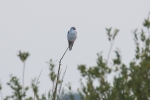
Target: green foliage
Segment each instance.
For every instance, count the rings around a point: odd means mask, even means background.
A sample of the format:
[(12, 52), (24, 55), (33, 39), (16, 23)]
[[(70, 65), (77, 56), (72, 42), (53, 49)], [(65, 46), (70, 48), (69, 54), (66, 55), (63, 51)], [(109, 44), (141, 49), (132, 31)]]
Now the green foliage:
[(149, 29), (150, 27), (150, 19), (149, 21), (150, 11), (148, 17), (148, 18), (144, 20), (143, 26), (144, 26)]
[[(24, 84), (25, 70), (25, 62), (29, 55), (29, 53), (27, 52), (22, 52), (20, 50), (18, 56), (23, 63), (23, 67), (22, 80), (22, 94), (25, 90), (24, 88)], [(24, 97), (23, 98), (24, 100)]]
[(29, 100), (34, 100), (35, 100), (36, 97), (36, 100), (48, 100), (47, 98), (49, 98), (49, 96), (47, 97), (45, 96), (47, 95), (43, 94), (40, 96), (38, 92), (39, 92), (39, 88), (37, 84), (39, 84), (35, 81), (37, 80), (36, 79), (32, 80), (31, 86), (34, 94), (35, 95), (34, 99), (33, 99), (31, 96)]
[(108, 38), (109, 41), (114, 41), (116, 36), (117, 36), (117, 35), (119, 31), (118, 29), (115, 29), (113, 34), (112, 32), (111, 34), (112, 28), (106, 28), (106, 31)]
[(56, 80), (57, 75), (59, 78), (57, 85), (58, 83), (58, 89), (56, 90), (57, 92), (56, 91), (56, 96), (55, 100), (66, 100), (64, 99), (66, 95), (65, 89), (64, 91), (64, 88), (62, 88), (63, 79), (65, 75), (67, 67), (66, 68), (61, 78), (60, 74), (61, 76), (61, 70), (59, 74), (59, 75), (55, 73), (55, 69), (56, 65), (54, 63), (52, 59), (50, 59), (49, 63), (48, 61), (49, 67), (49, 72), (50, 70), (49, 76), (51, 81), (53, 85), (52, 86), (52, 90), (51, 88), (48, 94), (48, 98), (50, 98), (47, 100), (49, 100), (53, 99), (55, 86)]
[[(107, 96), (107, 95), (109, 92), (110, 85), (105, 79), (105, 75), (111, 73), (111, 69), (107, 66), (106, 67), (106, 63), (103, 58), (102, 54), (98, 54), (97, 65), (97, 66), (87, 68), (85, 65), (79, 65), (78, 68), (83, 78), (86, 79), (86, 83), (85, 84), (82, 82), (82, 78), (80, 82), (81, 82), (81, 87), (82, 85), (81, 89), (78, 90), (80, 94), (82, 99), (85, 100), (98, 100), (102, 97)], [(99, 84), (95, 86), (94, 83), (96, 82)]]
[(24, 92), (22, 92), (22, 87), (19, 82), (19, 79), (16, 77), (11, 75), (10, 78), (11, 78), (9, 82), (8, 81), (7, 85), (10, 86), (10, 88), (14, 91), (12, 92), (13, 94), (9, 96), (5, 96), (7, 97), (3, 100), (8, 100), (12, 98), (14, 100), (22, 100), (23, 97), (26, 97), (26, 92), (28, 89), (28, 87), (26, 87)]
[(30, 54), (27, 52), (22, 52), (20, 50), (18, 56), (22, 62), (25, 62), (27, 58), (28, 58)]
[[(143, 29), (140, 31), (137, 30), (133, 31), (134, 37), (135, 46), (136, 46), (134, 59), (129, 64), (129, 66), (122, 63), (120, 52), (119, 49), (115, 50), (116, 57), (112, 59), (113, 63), (113, 65), (107, 65), (107, 60), (104, 60), (102, 54), (98, 54), (97, 62), (97, 66), (88, 67), (88, 68), (84, 65), (82, 65), (78, 66), (78, 70), (79, 70), (82, 76), (82, 78), (80, 82), (81, 84), (81, 88), (79, 89), (78, 90), (82, 100), (149, 100), (150, 96), (150, 46), (150, 37), (147, 36), (150, 35), (149, 31), (150, 25), (149, 16), (148, 18), (144, 20), (144, 28), (145, 26), (148, 31), (148, 35)], [(112, 40), (113, 42), (115, 38), (111, 38), (117, 35), (118, 31), (119, 30), (115, 30), (113, 36), (111, 33), (112, 28), (106, 28), (106, 31), (108, 36), (108, 40), (112, 43)], [(116, 73), (116, 75), (113, 79), (113, 84), (111, 85), (107, 80), (107, 76), (112, 74), (110, 73)], [(82, 79), (86, 79), (86, 83), (82, 83)], [(110, 54), (111, 53), (107, 54), (110, 55)], [(129, 56), (131, 55), (126, 55)], [(96, 84), (93, 83), (98, 83)]]
[[(23, 90), (23, 85), (20, 84), (19, 79), (15, 76), (11, 75), (10, 77), (10, 81), (6, 84), (11, 88), (12, 92), (12, 94), (5, 97), (4, 100), (51, 100), (52, 98), (52, 94), (54, 90), (54, 82), (55, 84), (57, 74), (55, 72), (55, 66), (56, 66), (52, 60), (51, 59), (49, 63), (48, 61), (50, 72), (49, 76), (51, 81), (53, 85), (51, 86), (52, 88), (48, 91), (47, 96), (45, 93), (41, 94), (39, 94), (39, 86), (38, 88), (39, 81), (38, 83), (39, 76), (38, 79), (33, 79), (31, 83), (31, 86), (25, 87)], [(62, 79), (59, 79), (59, 84), (58, 82), (59, 89), (56, 95), (56, 100), (65, 100), (66, 92), (65, 93), (64, 89), (65, 88), (61, 89), (63, 80), (66, 70), (65, 68), (65, 71), (62, 77)], [(25, 53), (19, 52), (19, 56), (23, 63), (24, 63), (24, 62), (27, 58), (29, 54), (30, 53)], [(34, 96), (27, 97), (26, 94), (30, 88), (31, 88), (34, 94)], [(2, 90), (2, 86), (0, 82), (0, 90), (1, 98), (3, 99), (1, 91)]]
[(48, 61), (49, 66), (50, 74), (49, 73), (50, 80), (54, 83), (56, 79), (56, 75), (57, 76), (55, 72), (55, 63), (54, 65), (52, 58), (49, 63)]

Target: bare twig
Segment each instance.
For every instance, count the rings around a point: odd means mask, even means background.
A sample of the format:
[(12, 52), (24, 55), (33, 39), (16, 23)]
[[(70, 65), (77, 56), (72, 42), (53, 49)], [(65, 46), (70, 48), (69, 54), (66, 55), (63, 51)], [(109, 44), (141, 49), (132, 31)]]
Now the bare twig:
[[(23, 69), (22, 82), (22, 94), (23, 96), (24, 88), (24, 82), (25, 74), (24, 76), (25, 72), (25, 61), (23, 61)], [(23, 99), (24, 100), (24, 96)]]
[[(150, 37), (150, 32), (148, 27), (147, 31), (148, 29), (149, 39)], [(147, 20), (148, 19), (149, 22), (150, 10), (149, 12)]]
[(43, 70), (43, 68), (42, 68), (37, 80), (36, 85), (37, 87), (37, 84), (41, 75), (41, 74)]
[(67, 66), (66, 67), (66, 68), (64, 72), (62, 77), (61, 82), (59, 89), (59, 95), (60, 97), (61, 89), (64, 77), (66, 72)]
[(45, 91), (45, 98), (46, 96), (46, 89)]
[(106, 66), (108, 63), (109, 59), (112, 48), (114, 43), (115, 39), (116, 36), (119, 31), (120, 30), (116, 29), (114, 30), (114, 34), (109, 33), (111, 32), (111, 27), (110, 29), (106, 29), (107, 31), (108, 37), (110, 38), (108, 38), (111, 44), (111, 46), (109, 50), (108, 56), (106, 62)]
[(110, 54), (113, 46), (114, 40), (111, 42), (111, 48), (110, 46), (109, 52), (107, 57), (106, 64), (107, 65), (109, 60)]
[[(40, 77), (43, 70), (43, 68), (42, 68), (37, 80), (36, 84), (36, 88)], [(35, 100), (35, 92), (34, 94), (34, 100)]]
[(60, 73), (59, 75), (60, 71), (61, 61), (66, 53), (69, 47), (67, 47), (66, 51), (64, 53), (59, 62), (59, 66), (58, 70), (56, 83), (54, 93), (53, 91), (53, 96), (52, 100), (55, 100), (57, 92), (57, 88), (59, 81), (59, 77)]
[(53, 84), (51, 92), (52, 91), (53, 94), (54, 88), (55, 81), (53, 81)]
[(63, 74), (62, 78), (61, 82), (62, 81), (60, 85), (59, 92), (60, 92), (62, 86), (63, 80), (67, 69), (67, 65), (66, 68)]

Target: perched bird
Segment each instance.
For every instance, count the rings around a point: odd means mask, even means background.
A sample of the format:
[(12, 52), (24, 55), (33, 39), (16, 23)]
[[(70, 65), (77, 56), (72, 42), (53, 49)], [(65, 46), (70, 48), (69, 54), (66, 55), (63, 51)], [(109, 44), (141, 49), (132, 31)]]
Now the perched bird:
[(67, 37), (69, 46), (69, 50), (72, 50), (73, 45), (77, 37), (77, 32), (75, 27), (71, 27), (69, 31), (68, 30), (68, 34)]

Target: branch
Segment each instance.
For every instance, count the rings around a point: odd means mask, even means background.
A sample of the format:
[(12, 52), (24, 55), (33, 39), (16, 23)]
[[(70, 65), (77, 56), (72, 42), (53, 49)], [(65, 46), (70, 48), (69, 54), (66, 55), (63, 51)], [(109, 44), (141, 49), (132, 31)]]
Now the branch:
[(107, 65), (109, 60), (110, 54), (113, 46), (114, 40), (111, 42), (111, 48), (110, 46), (109, 52), (107, 57), (106, 64)]
[[(24, 93), (24, 82), (25, 74), (24, 76), (25, 72), (25, 62), (23, 60), (23, 69), (22, 82), (22, 96)], [(24, 96), (23, 99), (24, 100)]]
[(66, 68), (64, 72), (62, 77), (61, 82), (59, 89), (59, 97), (60, 95), (60, 94), (62, 86), (63, 80), (67, 69), (67, 65)]
[[(147, 28), (149, 36), (150, 39), (150, 33), (149, 28)], [(149, 22), (150, 11), (149, 12), (148, 16), (148, 20)]]
[(66, 53), (69, 47), (67, 47), (66, 51), (64, 53), (59, 62), (59, 66), (58, 70), (56, 83), (54, 92), (53, 93), (53, 99), (51, 100), (55, 100), (57, 92), (57, 88), (59, 81), (58, 83), (59, 79), (60, 71), (61, 61)]
[[(35, 88), (36, 87), (37, 87), (38, 82), (40, 77), (43, 70), (43, 67), (39, 75), (37, 80)], [(35, 100), (35, 92), (34, 94), (34, 100)]]

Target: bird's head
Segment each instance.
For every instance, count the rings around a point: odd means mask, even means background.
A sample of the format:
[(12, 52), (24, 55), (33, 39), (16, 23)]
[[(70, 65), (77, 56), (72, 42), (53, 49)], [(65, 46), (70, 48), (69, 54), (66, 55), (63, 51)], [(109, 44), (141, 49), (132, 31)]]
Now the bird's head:
[(71, 29), (76, 30), (76, 28), (75, 27), (71, 27)]

